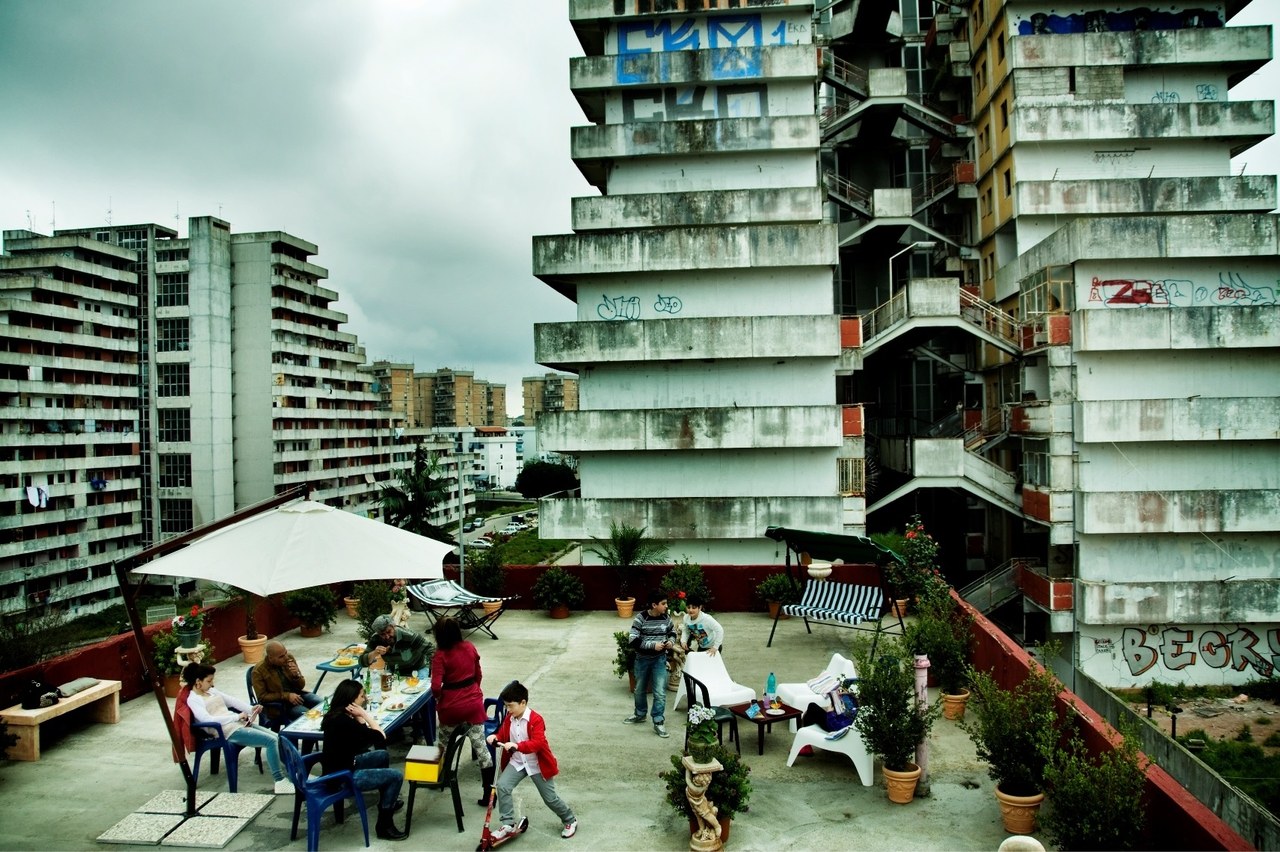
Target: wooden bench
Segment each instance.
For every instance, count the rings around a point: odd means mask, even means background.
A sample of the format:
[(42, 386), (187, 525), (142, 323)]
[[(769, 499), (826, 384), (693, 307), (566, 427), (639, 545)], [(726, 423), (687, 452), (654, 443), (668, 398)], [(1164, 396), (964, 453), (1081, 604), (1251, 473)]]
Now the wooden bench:
[(7, 724), (9, 733), (17, 736), (17, 743), (8, 749), (7, 757), (14, 760), (35, 761), (40, 759), (40, 727), (42, 723), (88, 705), (94, 721), (115, 724), (120, 721), (119, 694), (121, 690), (121, 682), (116, 680), (102, 680), (97, 684), (66, 698), (62, 698), (52, 706), (35, 709), (23, 709), (19, 703), (0, 712), (0, 718)]

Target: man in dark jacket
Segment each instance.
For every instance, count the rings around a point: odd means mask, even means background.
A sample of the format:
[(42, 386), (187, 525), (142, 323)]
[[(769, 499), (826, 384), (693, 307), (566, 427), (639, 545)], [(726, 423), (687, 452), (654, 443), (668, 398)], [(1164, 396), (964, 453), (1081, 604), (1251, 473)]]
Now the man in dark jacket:
[(673, 624), (667, 613), (668, 605), (666, 597), (661, 591), (652, 590), (647, 597), (648, 607), (633, 617), (629, 637), (631, 646), (636, 652), (635, 669), (634, 714), (623, 720), (625, 724), (639, 724), (644, 722), (649, 711), (647, 699), (649, 691), (653, 693), (652, 717), (655, 735), (664, 738), (669, 737), (665, 725), (665, 705), (668, 675), (667, 654), (675, 646), (675, 632)]

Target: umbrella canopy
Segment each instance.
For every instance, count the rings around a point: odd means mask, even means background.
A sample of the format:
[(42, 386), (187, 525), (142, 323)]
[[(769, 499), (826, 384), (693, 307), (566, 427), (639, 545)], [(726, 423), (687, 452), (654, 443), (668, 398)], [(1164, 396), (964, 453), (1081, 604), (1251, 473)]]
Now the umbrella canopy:
[(197, 578), (225, 584), (262, 596), (353, 579), (434, 579), (443, 578), (442, 560), (453, 546), (317, 502), (300, 499), (250, 517), (192, 540), (186, 547), (137, 567), (131, 573)]

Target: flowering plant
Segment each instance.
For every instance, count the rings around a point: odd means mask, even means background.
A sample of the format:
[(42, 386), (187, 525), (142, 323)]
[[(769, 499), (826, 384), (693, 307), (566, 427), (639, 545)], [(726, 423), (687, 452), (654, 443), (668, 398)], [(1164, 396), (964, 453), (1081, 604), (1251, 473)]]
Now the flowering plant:
[(205, 612), (197, 605), (193, 605), (188, 613), (181, 614), (176, 616), (172, 619), (172, 626), (175, 631), (193, 631), (202, 629), (205, 619)]
[(685, 612), (687, 608), (686, 600), (687, 596), (685, 591), (679, 590), (668, 596), (669, 612), (673, 614), (680, 614)]
[(919, 515), (914, 515), (906, 527), (902, 540), (902, 557), (905, 564), (891, 562), (888, 567), (889, 579), (897, 594), (905, 599), (920, 596), (932, 586), (942, 582), (940, 571), (935, 564), (939, 546), (927, 531)]
[(401, 602), (407, 599), (406, 587), (408, 581), (404, 579), (394, 579), (391, 592), (391, 602)]
[(717, 739), (717, 726), (715, 722), (715, 711), (710, 708), (696, 703), (691, 705), (688, 714), (689, 736), (690, 742), (705, 744), (714, 743)]

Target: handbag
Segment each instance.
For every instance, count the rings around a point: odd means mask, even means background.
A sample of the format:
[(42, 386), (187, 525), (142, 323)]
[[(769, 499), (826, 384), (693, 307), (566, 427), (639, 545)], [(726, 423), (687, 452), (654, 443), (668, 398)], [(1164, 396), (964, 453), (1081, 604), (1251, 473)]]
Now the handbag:
[(39, 680), (31, 680), (23, 690), (21, 695), (20, 704), (23, 709), (39, 709), (52, 706), (60, 699), (57, 689)]
[(827, 711), (825, 728), (829, 731), (836, 731), (851, 726), (856, 716), (857, 706), (855, 697), (848, 693), (840, 693), (832, 692), (831, 697), (833, 710)]

